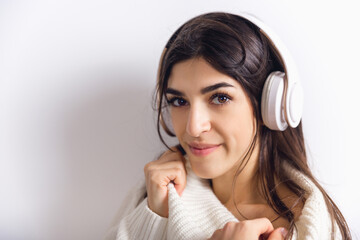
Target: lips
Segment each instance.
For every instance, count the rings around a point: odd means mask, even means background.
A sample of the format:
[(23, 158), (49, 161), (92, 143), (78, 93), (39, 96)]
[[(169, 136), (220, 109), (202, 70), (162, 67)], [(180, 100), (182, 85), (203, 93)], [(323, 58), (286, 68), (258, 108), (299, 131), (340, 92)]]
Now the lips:
[(211, 144), (197, 143), (193, 142), (193, 143), (188, 144), (191, 152), (195, 155), (198, 156), (204, 156), (208, 155), (214, 151), (222, 145), (220, 144)]

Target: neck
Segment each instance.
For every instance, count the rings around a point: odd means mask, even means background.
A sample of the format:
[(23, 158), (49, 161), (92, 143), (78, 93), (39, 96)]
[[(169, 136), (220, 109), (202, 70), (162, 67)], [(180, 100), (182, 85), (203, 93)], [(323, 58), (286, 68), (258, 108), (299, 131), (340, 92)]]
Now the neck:
[[(241, 168), (243, 169), (238, 176), (235, 176), (237, 172), (239, 165), (235, 165), (233, 168), (223, 175), (216, 178), (212, 179), (213, 190), (218, 199), (225, 205), (234, 203), (234, 199), (236, 204), (248, 204), (263, 203), (264, 201), (258, 192), (258, 183), (257, 176), (258, 162), (259, 150), (257, 143), (249, 160), (246, 165), (242, 164)], [(236, 180), (234, 188), (233, 184), (234, 179)]]

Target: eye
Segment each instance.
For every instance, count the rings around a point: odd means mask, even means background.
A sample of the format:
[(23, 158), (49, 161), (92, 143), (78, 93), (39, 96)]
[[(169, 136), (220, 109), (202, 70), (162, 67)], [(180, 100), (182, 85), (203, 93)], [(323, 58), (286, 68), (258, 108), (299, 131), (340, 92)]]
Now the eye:
[(185, 99), (177, 97), (174, 97), (172, 98), (168, 100), (167, 99), (167, 103), (171, 105), (171, 106), (178, 107), (185, 106), (187, 105), (187, 101)]
[(218, 105), (221, 105), (226, 103), (232, 99), (226, 94), (214, 94), (211, 98), (211, 103)]

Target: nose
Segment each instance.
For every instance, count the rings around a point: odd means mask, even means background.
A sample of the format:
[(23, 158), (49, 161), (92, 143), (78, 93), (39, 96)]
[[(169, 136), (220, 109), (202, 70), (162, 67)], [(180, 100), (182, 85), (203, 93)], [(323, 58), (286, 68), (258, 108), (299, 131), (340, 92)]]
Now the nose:
[(199, 137), (202, 133), (207, 132), (211, 129), (211, 126), (209, 114), (205, 107), (192, 105), (189, 110), (186, 128), (186, 131), (190, 136), (195, 137)]

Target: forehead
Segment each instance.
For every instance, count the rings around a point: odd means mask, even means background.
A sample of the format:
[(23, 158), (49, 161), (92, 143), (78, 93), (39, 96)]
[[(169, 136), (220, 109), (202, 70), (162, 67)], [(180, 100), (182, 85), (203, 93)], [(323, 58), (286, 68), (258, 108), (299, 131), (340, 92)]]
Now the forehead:
[(174, 65), (170, 74), (168, 82), (168, 88), (182, 89), (184, 88), (197, 89), (221, 82), (229, 83), (235, 87), (241, 89), (240, 84), (236, 80), (229, 76), (220, 72), (210, 65), (205, 59), (201, 58), (195, 58), (180, 62)]

